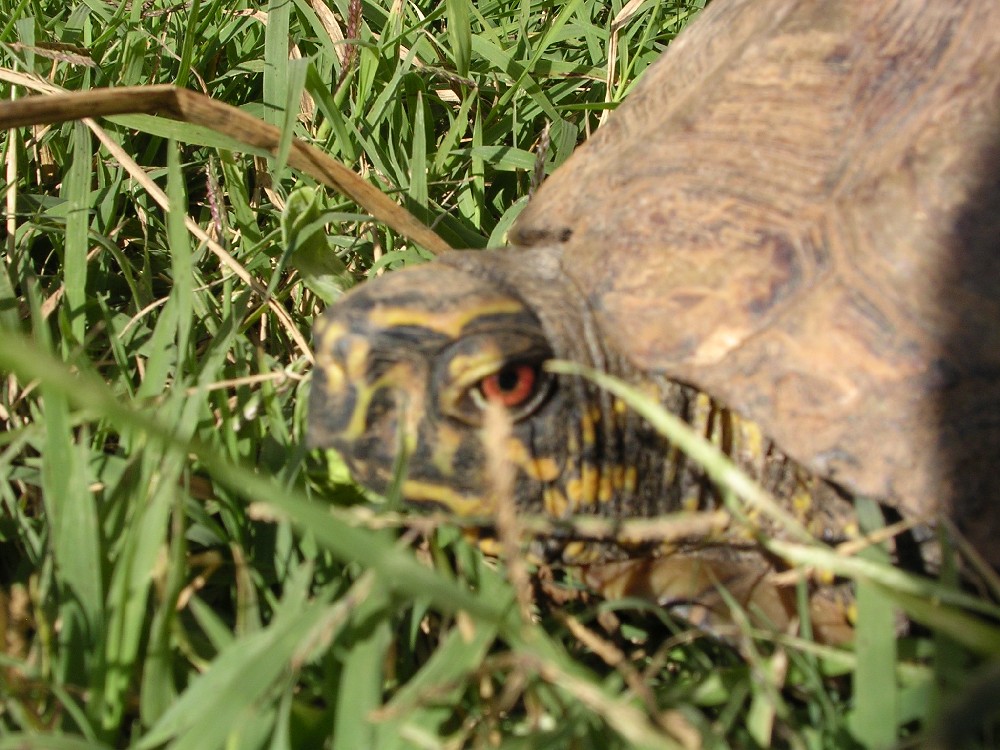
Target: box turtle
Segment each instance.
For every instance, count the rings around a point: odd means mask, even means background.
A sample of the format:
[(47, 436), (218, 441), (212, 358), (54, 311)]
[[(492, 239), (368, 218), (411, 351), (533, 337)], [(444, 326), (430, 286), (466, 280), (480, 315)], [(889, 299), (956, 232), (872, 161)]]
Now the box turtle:
[[(473, 517), (491, 512), (484, 415), (490, 403), (503, 405), (511, 424), (501, 446), (514, 470), (513, 495), (519, 511), (563, 518), (585, 513), (618, 518), (713, 507), (720, 499), (701, 471), (626, 407), (582, 377), (550, 374), (542, 365), (552, 357), (587, 364), (639, 385), (711, 438), (821, 538), (833, 544), (855, 532), (854, 497), (875, 498), (888, 513), (924, 520), (947, 514), (990, 564), (1000, 561), (1000, 392), (1000, 4), (993, 0), (845, 0), (716, 0), (668, 49), (604, 126), (543, 184), (510, 233), (512, 248), (451, 253), (360, 286), (332, 307), (316, 325), (317, 362), (310, 407), (310, 440), (340, 453), (359, 482), (379, 491), (390, 486), (401, 448), (408, 457), (400, 491), (405, 498)], [(609, 594), (644, 593), (710, 624), (719, 583), (780, 627), (795, 614), (788, 591), (766, 583), (781, 564), (739, 534), (674, 547), (654, 561), (613, 561), (618, 551), (559, 541), (539, 544), (544, 558), (582, 564), (586, 581)], [(829, 587), (816, 586), (814, 616), (832, 641), (843, 635), (844, 622)]]

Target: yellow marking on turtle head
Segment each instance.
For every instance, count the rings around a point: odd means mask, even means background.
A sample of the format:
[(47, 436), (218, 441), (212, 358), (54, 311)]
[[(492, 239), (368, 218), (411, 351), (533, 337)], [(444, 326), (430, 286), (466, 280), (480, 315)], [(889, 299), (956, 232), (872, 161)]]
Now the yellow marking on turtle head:
[(574, 477), (565, 482), (566, 497), (575, 509), (581, 507), (582, 489), (582, 484), (580, 478)]
[(496, 538), (490, 537), (482, 537), (477, 535), (472, 541), (480, 548), (484, 555), (498, 558), (502, 556), (503, 552), (503, 545)]
[(349, 379), (348, 375), (342, 365), (333, 358), (332, 353), (336, 343), (347, 331), (342, 324), (322, 319), (316, 324), (317, 348), (317, 362), (326, 377), (326, 388), (328, 393), (334, 394), (342, 392)]
[(575, 509), (588, 505), (592, 505), (598, 497), (598, 490), (600, 477), (597, 468), (588, 464), (583, 464), (580, 469), (580, 476), (569, 480), (566, 484), (566, 494)]
[[(410, 394), (410, 390), (398, 388), (402, 385), (407, 385), (416, 381), (416, 377), (409, 362), (398, 362), (388, 369), (374, 382), (366, 385), (363, 375), (367, 369), (367, 344), (361, 341), (348, 352), (347, 374), (349, 379), (356, 384), (356, 397), (355, 408), (348, 424), (342, 433), (348, 440), (360, 438), (365, 432), (367, 414), (374, 395), (379, 390), (385, 388), (395, 388)], [(417, 425), (422, 417), (422, 405), (408, 403), (405, 411), (406, 423), (405, 448), (411, 452), (415, 447)]]
[(828, 569), (819, 568), (815, 570), (814, 573), (816, 582), (825, 586), (830, 586), (834, 584), (836, 578), (834, 573)]
[(741, 453), (758, 459), (763, 459), (765, 451), (765, 438), (760, 426), (756, 423), (742, 418), (731, 412), (734, 433), (737, 437), (738, 446)]
[(412, 502), (436, 502), (446, 507), (455, 515), (464, 517), (480, 515), (487, 515), (492, 511), (492, 506), (482, 498), (460, 494), (448, 486), (419, 480), (407, 479), (403, 483), (401, 488), (404, 498)]
[(359, 385), (355, 389), (356, 396), (353, 410), (350, 419), (341, 434), (345, 440), (356, 440), (364, 434), (367, 413), (374, 393), (377, 388)]
[(626, 482), (627, 480), (628, 470), (626, 466), (618, 465), (614, 465), (606, 468), (601, 478), (598, 499), (603, 503), (609, 502), (617, 496), (627, 492)]
[(596, 433), (594, 420), (591, 418), (590, 414), (582, 414), (580, 421), (581, 431), (583, 442), (585, 446), (590, 446), (596, 444)]
[(550, 487), (546, 487), (543, 492), (543, 502), (546, 514), (554, 518), (562, 518), (566, 516), (569, 508), (569, 504), (565, 496), (557, 489)]
[(612, 407), (614, 412), (619, 416), (624, 415), (628, 411), (628, 407), (626, 403), (621, 399), (616, 397), (613, 401)]
[(564, 561), (569, 561), (578, 564), (583, 564), (591, 561), (595, 554), (594, 549), (582, 541), (571, 541), (565, 545), (562, 551), (562, 556)]
[(459, 432), (443, 421), (438, 428), (436, 439), (431, 458), (431, 463), (442, 476), (452, 476), (454, 472), (454, 458), (463, 441), (462, 436)]
[(448, 364), (448, 382), (441, 388), (439, 398), (442, 407), (445, 411), (455, 408), (471, 387), (478, 382), (498, 370), (504, 362), (504, 358), (499, 348), (491, 344), (478, 351), (470, 354), (456, 355)]
[(615, 496), (615, 489), (613, 478), (608, 472), (604, 472), (601, 476), (599, 482), (597, 499), (600, 504), (605, 504), (611, 501)]
[(360, 338), (355, 338), (351, 343), (346, 358), (345, 367), (347, 376), (353, 381), (361, 381), (366, 379), (368, 367), (368, 359), (371, 349), (370, 344), (366, 339)]
[(490, 374), (503, 364), (504, 357), (498, 346), (491, 342), (479, 351), (469, 354), (456, 355), (448, 364), (448, 374), (451, 379), (457, 381), (466, 381), (471, 380), (476, 381)]
[(326, 392), (329, 394), (337, 394), (343, 392), (344, 388), (348, 381), (348, 379), (343, 367), (338, 363), (332, 360), (326, 361), (320, 360), (319, 364), (326, 378)]
[(800, 488), (793, 495), (791, 499), (791, 505), (796, 517), (801, 520), (808, 515), (812, 507), (812, 495), (804, 488)]
[(524, 308), (522, 304), (516, 300), (506, 297), (499, 297), (485, 300), (478, 304), (460, 308), (455, 308), (440, 312), (404, 307), (378, 307), (370, 312), (369, 317), (373, 324), (385, 328), (391, 328), (403, 326), (418, 326), (457, 339), (466, 326), (477, 318), (490, 315), (521, 312)]
[(507, 450), (509, 459), (529, 477), (539, 482), (552, 482), (560, 476), (560, 469), (556, 461), (550, 457), (535, 456), (530, 453), (526, 445), (521, 441), (512, 437), (507, 440)]
[(347, 329), (341, 322), (322, 319), (317, 325), (316, 334), (318, 338), (318, 346), (321, 351), (332, 351), (337, 341), (347, 333)]
[(636, 491), (638, 483), (638, 469), (634, 466), (626, 466), (625, 471), (623, 485), (624, 492), (628, 494), (632, 494)]

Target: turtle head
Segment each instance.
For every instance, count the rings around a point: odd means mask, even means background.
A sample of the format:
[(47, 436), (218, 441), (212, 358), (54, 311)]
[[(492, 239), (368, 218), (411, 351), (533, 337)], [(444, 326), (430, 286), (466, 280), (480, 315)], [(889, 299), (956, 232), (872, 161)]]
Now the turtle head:
[(488, 513), (483, 428), (487, 408), (493, 403), (503, 406), (512, 425), (507, 448), (523, 464), (516, 489), (519, 496), (540, 493), (540, 485), (557, 480), (563, 457), (556, 454), (558, 424), (568, 407), (555, 379), (542, 366), (554, 353), (536, 315), (517, 297), (462, 270), (437, 263), (396, 272), (357, 288), (329, 310), (317, 324), (315, 332), (317, 362), (311, 398), (309, 433), (312, 444), (335, 449), (345, 460), (357, 481), (379, 492), (388, 489), (398, 468), (403, 470), (401, 489), (405, 500), (442, 505), (461, 516)]
[[(337, 450), (358, 482), (384, 493), (399, 470), (401, 494), (406, 501), (441, 506), (461, 516), (490, 516), (496, 488), (496, 455), (513, 469), (511, 490), (519, 510), (559, 518), (582, 512), (603, 515), (650, 514), (636, 505), (662, 496), (663, 443), (629, 410), (580, 377), (550, 374), (544, 364), (552, 358), (569, 359), (621, 373), (590, 329), (583, 295), (571, 290), (544, 250), (511, 250), (453, 253), (425, 266), (398, 271), (358, 287), (329, 309), (315, 327), (316, 365), (311, 396), (309, 432), (312, 445)], [(503, 431), (486, 417), (492, 405), (499, 405), (507, 417)]]

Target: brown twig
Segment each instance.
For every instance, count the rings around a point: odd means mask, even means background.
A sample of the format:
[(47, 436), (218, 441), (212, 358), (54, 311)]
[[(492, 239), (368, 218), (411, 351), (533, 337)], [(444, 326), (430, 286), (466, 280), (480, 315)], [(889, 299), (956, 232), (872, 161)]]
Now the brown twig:
[[(167, 85), (98, 89), (82, 92), (35, 96), (0, 103), (0, 129), (4, 129), (87, 118), (132, 114), (158, 115), (202, 126), (227, 135), (244, 144), (273, 154), (277, 151), (281, 138), (280, 130), (233, 107), (192, 91)], [(441, 253), (451, 248), (444, 240), (405, 209), (346, 167), (318, 149), (294, 138), (288, 157), (288, 164), (352, 199), (375, 218), (433, 253)]]

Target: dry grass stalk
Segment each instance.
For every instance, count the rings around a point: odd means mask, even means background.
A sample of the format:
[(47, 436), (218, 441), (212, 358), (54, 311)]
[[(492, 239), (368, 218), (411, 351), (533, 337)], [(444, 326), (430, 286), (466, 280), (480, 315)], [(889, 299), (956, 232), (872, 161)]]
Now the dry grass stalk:
[[(0, 130), (73, 120), (127, 114), (159, 115), (209, 128), (213, 131), (226, 134), (244, 144), (275, 154), (282, 138), (278, 128), (268, 125), (238, 109), (192, 91), (167, 85), (93, 89), (86, 92), (27, 97), (16, 101), (0, 103)], [(380, 190), (365, 181), (347, 167), (316, 148), (294, 138), (288, 156), (288, 164), (352, 199), (376, 219), (434, 253), (441, 253), (451, 248), (446, 242), (404, 208), (395, 203)]]

